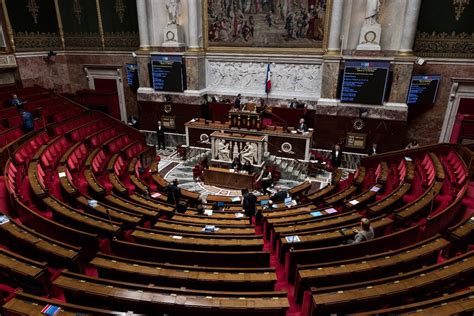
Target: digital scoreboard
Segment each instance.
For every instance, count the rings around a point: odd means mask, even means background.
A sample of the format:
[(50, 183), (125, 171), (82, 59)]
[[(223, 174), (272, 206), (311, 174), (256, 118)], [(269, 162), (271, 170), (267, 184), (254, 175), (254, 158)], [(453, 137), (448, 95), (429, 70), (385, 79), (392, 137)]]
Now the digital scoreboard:
[(367, 61), (348, 61), (345, 63), (340, 97), (341, 102), (365, 104), (381, 105), (383, 102), (387, 85), (387, 81), (390, 69), (390, 63), (383, 61), (379, 62)]
[(151, 55), (151, 75), (153, 83), (153, 87), (155, 91), (182, 92), (185, 90), (185, 79), (183, 63), (182, 56)]
[(408, 93), (407, 101), (407, 105), (430, 105), (434, 104), (437, 94), (439, 84), (441, 77), (438, 75), (414, 75), (412, 77)]

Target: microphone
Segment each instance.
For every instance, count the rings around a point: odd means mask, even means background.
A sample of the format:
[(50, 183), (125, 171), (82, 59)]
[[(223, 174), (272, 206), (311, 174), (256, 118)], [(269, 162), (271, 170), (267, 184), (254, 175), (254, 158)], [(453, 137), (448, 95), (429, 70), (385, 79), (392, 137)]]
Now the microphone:
[(117, 240), (116, 234), (115, 227), (113, 224), (109, 211), (109, 208), (106, 208), (106, 214), (107, 214), (110, 226), (113, 228), (113, 238), (111, 239), (116, 240)]

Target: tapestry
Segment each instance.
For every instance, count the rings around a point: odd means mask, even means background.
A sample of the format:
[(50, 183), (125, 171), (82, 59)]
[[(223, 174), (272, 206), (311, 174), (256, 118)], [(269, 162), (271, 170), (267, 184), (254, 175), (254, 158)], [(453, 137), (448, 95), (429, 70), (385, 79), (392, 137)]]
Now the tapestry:
[(244, 47), (267, 48), (322, 48), (325, 34), (327, 0), (207, 0), (207, 38), (209, 47)]

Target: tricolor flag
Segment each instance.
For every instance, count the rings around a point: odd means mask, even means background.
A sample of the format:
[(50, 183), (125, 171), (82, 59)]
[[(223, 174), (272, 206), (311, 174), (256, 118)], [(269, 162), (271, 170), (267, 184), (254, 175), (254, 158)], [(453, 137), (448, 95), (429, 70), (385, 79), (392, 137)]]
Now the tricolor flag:
[(267, 64), (266, 78), (265, 85), (265, 91), (268, 95), (270, 92), (272, 87), (271, 80), (271, 73), (270, 64)]

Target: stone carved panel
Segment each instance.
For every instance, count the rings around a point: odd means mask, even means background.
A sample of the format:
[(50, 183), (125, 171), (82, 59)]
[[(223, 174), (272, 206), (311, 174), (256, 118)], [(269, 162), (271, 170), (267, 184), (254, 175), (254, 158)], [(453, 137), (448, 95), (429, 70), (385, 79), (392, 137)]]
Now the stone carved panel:
[[(245, 94), (265, 95), (265, 86), (267, 63), (259, 62), (209, 61), (207, 63), (207, 89), (215, 93), (229, 93), (242, 92)], [(301, 64), (279, 63), (271, 63), (271, 76), (272, 88), (269, 96), (291, 96), (300, 97), (319, 98), (321, 89), (321, 64)]]

